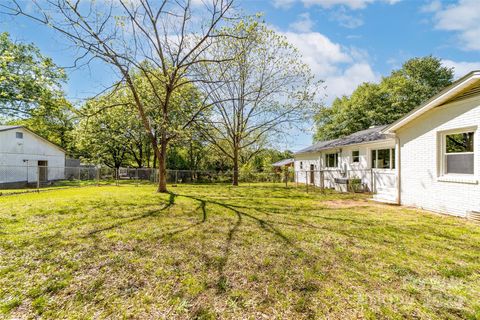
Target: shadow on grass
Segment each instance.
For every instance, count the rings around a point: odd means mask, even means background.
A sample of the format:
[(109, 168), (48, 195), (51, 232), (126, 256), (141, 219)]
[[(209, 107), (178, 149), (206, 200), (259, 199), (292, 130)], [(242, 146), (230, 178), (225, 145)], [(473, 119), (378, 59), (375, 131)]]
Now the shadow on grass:
[(202, 220), (198, 222), (192, 224), (186, 227), (182, 228), (166, 233), (162, 238), (165, 237), (172, 237), (196, 227), (201, 224), (205, 223), (207, 220), (206, 201), (204, 201), (200, 199), (197, 200), (201, 203), (200, 204), (196, 210), (200, 209), (202, 213)]
[(143, 219), (151, 217), (156, 216), (162, 212), (172, 207), (175, 203), (176, 194), (170, 192), (169, 199), (167, 203), (163, 207), (158, 210), (151, 210), (139, 215), (134, 216), (130, 218), (113, 224), (107, 227), (102, 228), (93, 230), (88, 233), (84, 238), (94, 236), (99, 233), (117, 228), (129, 223), (131, 223)]
[(232, 205), (217, 201), (211, 200), (207, 200), (192, 196), (183, 194), (176, 195), (192, 199), (198, 201), (202, 204), (210, 204), (222, 207), (232, 212), (236, 215), (236, 220), (234, 225), (229, 230), (226, 241), (225, 247), (223, 251), (223, 256), (220, 261), (218, 268), (219, 277), (217, 283), (217, 289), (220, 294), (226, 292), (228, 285), (227, 277), (225, 273), (225, 269), (230, 257), (233, 240), (243, 221), (243, 216), (257, 223), (261, 230), (262, 230), (273, 235), (300, 253), (305, 254), (303, 250), (295, 244), (275, 226), (276, 222), (265, 220), (248, 213), (244, 211), (240, 211), (239, 208), (244, 208), (248, 209), (249, 208), (236, 205)]

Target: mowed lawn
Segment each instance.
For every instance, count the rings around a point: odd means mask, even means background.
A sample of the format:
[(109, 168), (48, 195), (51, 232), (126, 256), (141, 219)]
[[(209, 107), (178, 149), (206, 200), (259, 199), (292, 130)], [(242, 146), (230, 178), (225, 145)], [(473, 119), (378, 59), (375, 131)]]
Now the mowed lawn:
[(255, 184), (235, 188), (223, 185), (182, 185), (170, 188), (171, 194), (155, 194), (153, 186), (108, 186), (77, 188), (39, 193), (0, 197), (0, 318), (57, 318), (98, 319), (102, 318), (171, 319), (315, 319), (385, 318), (462, 319), (480, 319), (480, 226), (458, 218), (441, 216), (417, 210), (371, 203), (362, 195), (341, 195), (333, 193), (307, 193), (302, 189)]

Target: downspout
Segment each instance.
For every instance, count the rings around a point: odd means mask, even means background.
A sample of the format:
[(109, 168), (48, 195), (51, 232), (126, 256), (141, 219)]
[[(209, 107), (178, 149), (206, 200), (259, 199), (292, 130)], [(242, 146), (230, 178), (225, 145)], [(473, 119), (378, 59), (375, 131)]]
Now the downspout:
[(397, 176), (397, 205), (401, 205), (401, 150), (400, 139), (397, 134), (396, 136), (395, 134), (396, 144), (396, 154), (397, 160), (396, 158)]

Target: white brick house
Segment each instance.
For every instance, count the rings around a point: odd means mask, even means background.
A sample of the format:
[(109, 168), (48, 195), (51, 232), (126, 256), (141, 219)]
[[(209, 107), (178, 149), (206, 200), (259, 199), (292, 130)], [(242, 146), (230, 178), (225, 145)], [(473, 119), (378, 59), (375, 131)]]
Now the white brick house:
[[(311, 183), (302, 172), (313, 164), (317, 169), (328, 170), (324, 163), (326, 154), (336, 149), (339, 151), (336, 169), (345, 176), (345, 172), (353, 169), (353, 150), (359, 150), (359, 160), (356, 165), (367, 173), (370, 169), (373, 175), (366, 174), (362, 179), (367, 186), (373, 186), (376, 199), (429, 210), (466, 217), (480, 212), (480, 134), (478, 128), (480, 124), (480, 71), (473, 71), (451, 85), (396, 122), (380, 129), (376, 140), (358, 143), (353, 143), (323, 142), (298, 152), (295, 156), (295, 167), (299, 182)], [(390, 156), (383, 150), (379, 159), (373, 149), (382, 150), (390, 149)], [(381, 181), (367, 181), (372, 177)], [(379, 167), (386, 167), (389, 161), (389, 166), (378, 171)], [(324, 144), (322, 148), (314, 148)]]
[(26, 183), (35, 183), (39, 178), (41, 182), (64, 179), (65, 159), (65, 151), (61, 148), (36, 134), (23, 126), (0, 126), (0, 186), (20, 186)]

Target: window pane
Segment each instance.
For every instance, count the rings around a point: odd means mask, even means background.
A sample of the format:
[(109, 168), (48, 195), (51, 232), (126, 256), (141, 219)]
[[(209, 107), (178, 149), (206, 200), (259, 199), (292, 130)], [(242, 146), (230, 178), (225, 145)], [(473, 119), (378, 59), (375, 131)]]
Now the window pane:
[(327, 154), (326, 157), (326, 166), (329, 167), (335, 167), (337, 166), (338, 158), (338, 154)]
[(372, 168), (376, 168), (376, 150), (372, 150), (371, 153), (371, 166)]
[(380, 149), (382, 150), (377, 150), (378, 155), (377, 158), (377, 168), (385, 168), (389, 169), (390, 167), (390, 149)]
[(16, 138), (19, 139), (23, 139), (23, 133), (21, 132), (16, 132)]
[(474, 132), (469, 132), (467, 133), (462, 133), (456, 134), (446, 135), (446, 153), (454, 153), (473, 152), (474, 146)]
[(352, 161), (355, 162), (359, 162), (359, 151), (352, 151)]
[(474, 154), (447, 154), (446, 157), (447, 166), (446, 167), (446, 173), (467, 174), (474, 174)]

